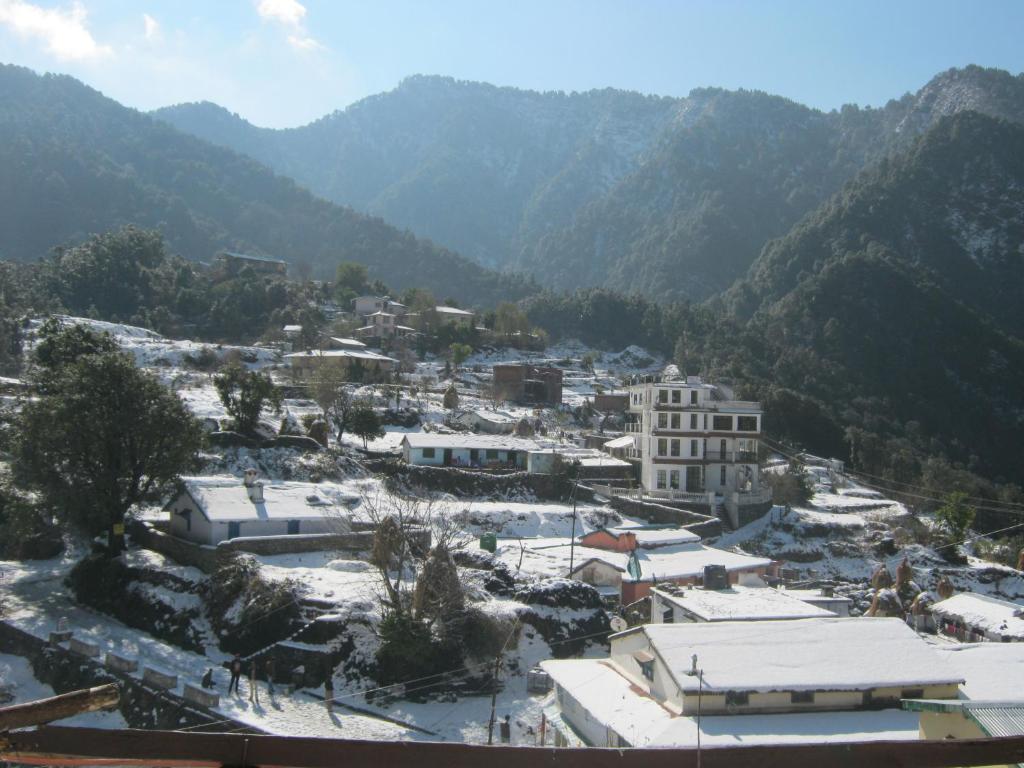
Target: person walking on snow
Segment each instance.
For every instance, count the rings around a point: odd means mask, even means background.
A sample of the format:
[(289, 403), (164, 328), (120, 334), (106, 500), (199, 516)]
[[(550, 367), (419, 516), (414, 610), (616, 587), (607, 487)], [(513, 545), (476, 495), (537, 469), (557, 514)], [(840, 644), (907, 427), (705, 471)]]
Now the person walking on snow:
[(233, 687), (236, 695), (239, 695), (239, 682), (242, 670), (242, 663), (239, 655), (236, 652), (230, 664), (230, 670), (231, 678), (229, 683), (228, 694), (230, 695)]

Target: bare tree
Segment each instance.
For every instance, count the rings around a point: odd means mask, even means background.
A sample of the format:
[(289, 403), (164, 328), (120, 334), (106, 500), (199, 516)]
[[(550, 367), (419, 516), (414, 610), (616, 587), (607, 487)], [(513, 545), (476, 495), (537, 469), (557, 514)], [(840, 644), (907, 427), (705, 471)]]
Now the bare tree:
[(346, 428), (349, 416), (353, 406), (353, 397), (346, 387), (345, 375), (342, 369), (321, 365), (310, 381), (310, 392), (313, 399), (321, 409), (325, 421), (333, 426), (336, 432), (336, 442), (340, 443)]

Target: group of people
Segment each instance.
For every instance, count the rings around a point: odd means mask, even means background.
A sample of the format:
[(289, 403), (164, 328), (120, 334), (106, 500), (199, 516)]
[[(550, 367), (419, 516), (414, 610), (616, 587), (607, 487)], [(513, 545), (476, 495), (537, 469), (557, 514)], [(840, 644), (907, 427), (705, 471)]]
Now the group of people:
[[(240, 694), (239, 685), (243, 670), (243, 661), (239, 654), (234, 654), (229, 666), (230, 680), (227, 692), (230, 696), (233, 690), (236, 695)], [(276, 669), (274, 659), (269, 656), (263, 662), (263, 672), (267, 683), (269, 696), (275, 695), (274, 680)], [(258, 665), (256, 658), (249, 665), (249, 697), (251, 702), (258, 703), (257, 675)], [(214, 688), (213, 675), (213, 668), (208, 668), (203, 676), (201, 683), (202, 687), (208, 689)]]

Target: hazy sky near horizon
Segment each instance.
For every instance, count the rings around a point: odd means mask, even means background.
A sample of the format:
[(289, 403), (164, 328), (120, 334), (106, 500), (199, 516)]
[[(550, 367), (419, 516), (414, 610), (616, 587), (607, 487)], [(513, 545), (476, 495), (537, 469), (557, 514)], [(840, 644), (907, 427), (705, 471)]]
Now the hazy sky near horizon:
[(737, 0), (517, 0), (511, 3), (481, 0), (378, 0), (358, 3), (339, 0), (0, 0), (0, 62), (73, 75), (126, 105), (145, 110), (186, 101), (215, 101), (260, 126), (279, 127), (301, 125), (371, 94), (393, 89), (404, 76), (432, 73), (529, 89), (576, 91), (610, 87), (681, 97), (697, 86), (762, 89), (827, 111), (847, 103), (876, 106), (920, 87), (941, 70), (973, 63), (1017, 72), (1024, 70), (1024, 1), (1004, 0), (977, 2), (938, 0), (744, 2)]

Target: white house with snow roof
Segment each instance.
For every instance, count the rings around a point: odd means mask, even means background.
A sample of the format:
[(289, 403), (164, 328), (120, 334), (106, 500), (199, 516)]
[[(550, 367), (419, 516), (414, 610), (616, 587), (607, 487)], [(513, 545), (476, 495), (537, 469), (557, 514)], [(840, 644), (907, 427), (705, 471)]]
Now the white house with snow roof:
[(663, 585), (651, 589), (651, 624), (697, 622), (740, 621), (756, 621), (835, 617), (834, 613), (807, 603), (766, 586), (748, 586), (736, 585), (723, 589), (714, 589)]
[(401, 443), (403, 459), (409, 464), (431, 466), (452, 466), (472, 468), (505, 467), (525, 469), (529, 452), (539, 449), (538, 443), (532, 440), (504, 435), (486, 435), (463, 433), (423, 433), (407, 433)]
[(298, 482), (263, 482), (257, 479), (255, 470), (247, 470), (244, 479), (228, 476), (183, 477), (178, 492), (165, 507), (170, 519), (169, 534), (203, 545), (215, 545), (223, 541), (241, 537), (259, 537), (306, 534), (343, 533), (350, 531), (351, 507), (359, 503), (358, 497), (321, 484)]
[(964, 592), (935, 603), (931, 607), (931, 613), (939, 633), (967, 642), (989, 641), (1000, 642), (1024, 642), (1024, 605), (980, 594)]
[(917, 739), (917, 717), (899, 709), (901, 698), (956, 699), (961, 676), (944, 664), (933, 648), (897, 618), (832, 618), (794, 620), (646, 625), (612, 635), (609, 659), (549, 660), (541, 665), (555, 684), (550, 719), (560, 735), (560, 743), (618, 747), (633, 746), (694, 746), (699, 731), (703, 745), (794, 743), (835, 740)]

